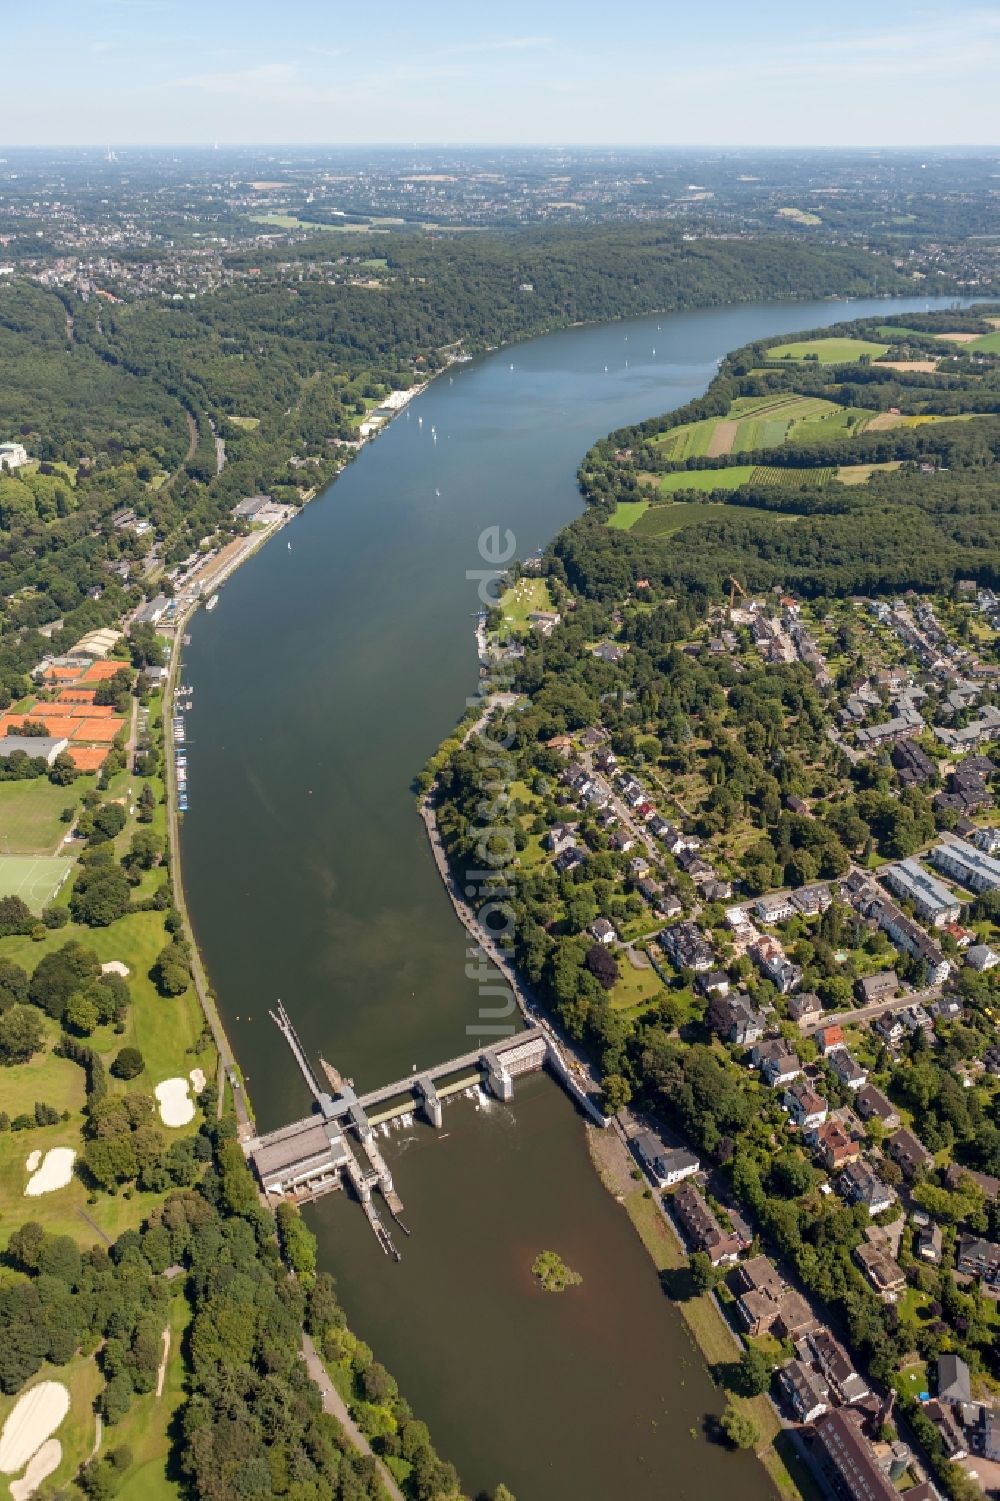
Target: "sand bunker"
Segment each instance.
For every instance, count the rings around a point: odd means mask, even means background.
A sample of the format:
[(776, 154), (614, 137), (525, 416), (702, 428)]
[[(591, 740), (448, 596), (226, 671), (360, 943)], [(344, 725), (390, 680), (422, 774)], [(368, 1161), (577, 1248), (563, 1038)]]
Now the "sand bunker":
[(26, 1171), (30, 1174), (34, 1173), (41, 1161), (42, 1153), (38, 1148), (29, 1153), (25, 1163)]
[(195, 1112), (195, 1105), (189, 1094), (189, 1084), (186, 1078), (179, 1077), (166, 1080), (157, 1085), (154, 1092), (158, 1103), (161, 1119), (167, 1127), (182, 1127), (193, 1119)]
[(9, 1414), (0, 1433), (0, 1473), (11, 1475), (19, 1472), (58, 1428), (69, 1410), (71, 1396), (63, 1382), (47, 1380), (39, 1383), (23, 1394)]
[(206, 1086), (206, 1077), (204, 1071), (197, 1067), (190, 1071), (189, 1077), (195, 1094), (199, 1094), (203, 1092)]
[(76, 1153), (73, 1149), (62, 1147), (50, 1149), (45, 1155), (40, 1167), (33, 1173), (24, 1191), (26, 1196), (38, 1196), (66, 1186), (71, 1182)]
[(124, 978), (128, 976), (130, 972), (129, 968), (121, 961), (113, 960), (106, 963), (102, 964), (101, 969), (103, 974), (115, 974)]
[(44, 1480), (58, 1468), (62, 1458), (62, 1446), (58, 1439), (53, 1438), (46, 1441), (33, 1456), (21, 1478), (10, 1482), (9, 1489), (12, 1501), (28, 1501)]

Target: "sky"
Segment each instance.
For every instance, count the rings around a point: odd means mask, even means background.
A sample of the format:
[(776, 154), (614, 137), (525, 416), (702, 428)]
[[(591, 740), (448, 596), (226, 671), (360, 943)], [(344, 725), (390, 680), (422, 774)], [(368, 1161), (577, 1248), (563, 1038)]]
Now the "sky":
[(508, 0), (502, 6), (475, 0), (352, 0), (43, 0), (0, 0), (5, 62), (0, 90), (0, 145), (391, 143), (851, 146), (1000, 144), (1000, 5), (976, 1), (838, 0), (822, 6), (787, 0), (634, 0), (620, 7), (603, 0)]

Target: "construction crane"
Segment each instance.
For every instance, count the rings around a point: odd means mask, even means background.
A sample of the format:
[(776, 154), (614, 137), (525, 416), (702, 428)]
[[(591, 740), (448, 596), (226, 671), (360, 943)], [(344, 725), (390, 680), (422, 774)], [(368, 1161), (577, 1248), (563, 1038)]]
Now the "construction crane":
[(730, 617), (735, 605), (735, 601), (737, 592), (743, 599), (747, 599), (747, 593), (743, 585), (735, 576), (731, 575), (728, 581), (730, 585), (729, 598), (729, 613)]

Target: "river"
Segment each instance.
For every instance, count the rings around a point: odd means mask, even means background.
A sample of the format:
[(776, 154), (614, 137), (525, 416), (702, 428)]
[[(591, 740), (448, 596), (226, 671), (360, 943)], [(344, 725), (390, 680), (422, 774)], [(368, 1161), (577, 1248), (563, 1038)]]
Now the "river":
[[(198, 941), (262, 1129), (303, 1114), (309, 1102), (295, 1065), (267, 1017), (268, 1004), (282, 997), (308, 1050), (321, 1053), (366, 1088), (466, 1051), (478, 1008), (478, 987), (464, 974), (466, 940), (431, 862), (410, 781), (461, 712), (477, 681), (474, 624), (478, 535), (488, 525), (512, 529), (522, 558), (543, 545), (580, 510), (575, 469), (596, 436), (684, 403), (705, 390), (723, 353), (754, 338), (825, 325), (850, 316), (923, 310), (925, 299), (738, 306), (567, 330), (477, 360), (437, 379), (298, 519), (227, 582), (216, 612), (195, 616), (183, 674), (196, 690), (188, 724), (190, 807), (182, 837), (186, 889)], [(728, 1455), (705, 1439), (702, 1419), (722, 1406), (637, 1237), (590, 1167), (581, 1118), (547, 1075), (518, 1082), (513, 1104), (483, 1109), (464, 1099), (447, 1106), (442, 1133), (417, 1125), (383, 1143), (412, 1229), (398, 1266), (382, 1256), (356, 1202), (336, 1194), (309, 1213), (352, 1326), (391, 1371), (473, 1494), (504, 1479), (521, 1501), (648, 1501), (668, 1491), (678, 1501), (737, 1493), (746, 1501), (770, 1496), (768, 1478), (751, 1457)], [(585, 1280), (559, 1298), (531, 1286), (530, 1262), (541, 1248), (557, 1249)]]

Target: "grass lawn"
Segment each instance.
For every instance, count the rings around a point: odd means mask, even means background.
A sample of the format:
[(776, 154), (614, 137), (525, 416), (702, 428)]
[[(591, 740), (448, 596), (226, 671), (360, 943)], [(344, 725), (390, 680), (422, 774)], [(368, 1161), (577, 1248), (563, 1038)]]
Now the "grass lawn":
[(260, 424), (260, 419), (254, 416), (242, 415), (239, 416), (230, 414), (226, 419), (228, 423), (237, 428), (247, 430), (255, 430)]
[(826, 337), (791, 343), (774, 346), (767, 350), (767, 360), (801, 360), (814, 355), (820, 364), (854, 363), (867, 354), (873, 359), (885, 353), (888, 346), (883, 343), (875, 343), (864, 339)]
[(0, 855), (0, 896), (19, 896), (35, 914), (40, 914), (64, 885), (75, 863), (73, 856), (15, 855)]
[(748, 483), (754, 470), (752, 465), (736, 465), (714, 469), (679, 471), (653, 477), (662, 495), (670, 495), (683, 490), (693, 490), (708, 494), (714, 491), (730, 491)]
[[(45, 1048), (26, 1063), (3, 1067), (0, 1071), (0, 1098), (3, 1108), (11, 1118), (23, 1113), (32, 1113), (36, 1102), (48, 1103), (59, 1110), (68, 1110), (75, 1115), (82, 1110), (85, 1101), (84, 1072), (78, 1065), (53, 1053), (52, 1048), (59, 1038), (60, 1030), (55, 1022), (43, 1015), (45, 1030)], [(23, 1157), (37, 1145), (34, 1130), (13, 1133), (13, 1139), (23, 1144)]]
[(630, 530), (651, 504), (646, 500), (641, 501), (634, 501), (618, 502), (614, 514), (609, 518), (608, 525), (615, 529)]
[(501, 597), (500, 606), (505, 624), (516, 631), (525, 631), (529, 629), (528, 616), (535, 611), (547, 611), (553, 609), (545, 578), (526, 576), (521, 579)]
[(94, 776), (80, 776), (70, 787), (55, 786), (45, 777), (32, 780), (0, 782), (0, 854), (51, 854), (69, 827), (59, 821), (64, 808), (77, 806), (84, 791), (93, 786)]
[(992, 333), (981, 336), (967, 346), (974, 351), (1000, 354), (1000, 329), (996, 329)]
[(174, 1501), (182, 1494), (177, 1482), (167, 1474), (171, 1443), (169, 1429), (173, 1418), (184, 1397), (183, 1337), (191, 1317), (191, 1308), (181, 1292), (172, 1299), (170, 1314), (171, 1341), (163, 1392), (159, 1398), (153, 1393), (138, 1397), (121, 1423), (106, 1431), (105, 1443), (108, 1448), (125, 1442), (133, 1451), (134, 1463), (117, 1495), (125, 1501)]
[(609, 1000), (612, 1007), (617, 1010), (635, 1007), (648, 1002), (663, 989), (663, 983), (653, 967), (642, 969), (635, 969), (626, 953), (619, 956), (620, 975), (609, 995)]

